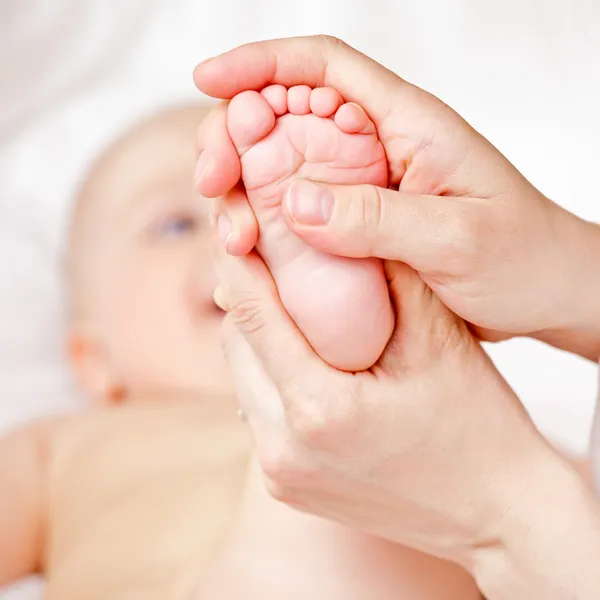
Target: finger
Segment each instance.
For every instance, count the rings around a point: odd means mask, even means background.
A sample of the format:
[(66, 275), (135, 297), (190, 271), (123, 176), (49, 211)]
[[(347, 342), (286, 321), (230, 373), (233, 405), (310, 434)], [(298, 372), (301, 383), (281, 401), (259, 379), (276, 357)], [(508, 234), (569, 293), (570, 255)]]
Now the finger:
[(288, 440), (288, 431), (286, 425), (286, 415), (281, 397), (275, 385), (269, 378), (247, 341), (230, 318), (226, 317), (223, 323), (222, 332), (223, 349), (232, 379), (241, 414), (250, 427), (258, 457), (268, 461), (271, 456), (279, 457)]
[(298, 379), (302, 378), (302, 387), (308, 387), (311, 380), (320, 381), (327, 373), (327, 368), (299, 331), (281, 304), (273, 279), (261, 258), (254, 252), (242, 257), (234, 257), (226, 253), (223, 247), (220, 243), (213, 253), (216, 272), (223, 304), (227, 307), (229, 317), (251, 348), (267, 374), (286, 399), (285, 390), (291, 387), (297, 387)]
[(196, 188), (200, 194), (208, 198), (213, 198), (224, 195), (234, 187), (241, 177), (241, 166), (238, 154), (230, 138), (227, 128), (227, 113), (228, 103), (223, 102), (216, 106), (211, 113), (207, 116), (199, 127), (197, 139), (198, 155), (195, 177)]
[(250, 252), (255, 246), (258, 240), (259, 231), (257, 222), (253, 211), (248, 201), (246, 193), (242, 185), (238, 184), (224, 197), (215, 203), (215, 211), (213, 215), (213, 220), (218, 222), (221, 243), (225, 245), (226, 251), (233, 256), (241, 256)]
[(325, 184), (299, 180), (289, 188), (283, 210), (288, 225), (296, 235), (318, 250), (346, 257), (376, 257), (404, 262), (421, 272), (430, 274), (452, 272), (463, 267), (465, 261), (476, 254), (480, 239), (486, 232), (482, 224), (486, 222), (487, 204), (485, 200), (476, 199), (413, 195), (369, 185), (345, 186)]
[(194, 79), (198, 88), (209, 96), (228, 99), (245, 90), (259, 90), (271, 84), (280, 84), (288, 87), (305, 84), (312, 88), (329, 86), (339, 91), (346, 101), (352, 101), (361, 104), (376, 123), (390, 114), (394, 101), (401, 100), (393, 95), (401, 91), (405, 102), (408, 96), (414, 97), (418, 93), (415, 88), (381, 65), (338, 39), (326, 36), (315, 36), (273, 40), (243, 45), (218, 57), (210, 59), (197, 66), (194, 73)]
[(259, 436), (274, 425), (284, 421), (284, 412), (282, 402), (276, 387), (270, 379), (247, 341), (235, 325), (232, 318), (226, 317), (223, 322), (222, 333), (223, 348), (240, 407), (247, 418), (252, 429)]
[(468, 327), (473, 336), (477, 339), (483, 342), (489, 342), (496, 343), (508, 340), (515, 336), (513, 334), (502, 332), (496, 330), (480, 327), (469, 323)]

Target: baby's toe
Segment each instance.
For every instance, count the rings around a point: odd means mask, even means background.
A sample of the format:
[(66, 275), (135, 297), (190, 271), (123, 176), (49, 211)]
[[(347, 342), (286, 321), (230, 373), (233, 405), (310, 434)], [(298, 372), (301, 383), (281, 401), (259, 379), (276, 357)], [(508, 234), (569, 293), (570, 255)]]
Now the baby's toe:
[(309, 86), (303, 85), (291, 87), (288, 91), (288, 95), (287, 102), (288, 110), (291, 114), (300, 115), (305, 115), (310, 113), (310, 98), (312, 90)]
[(327, 87), (313, 89), (310, 98), (310, 108), (311, 112), (320, 117), (327, 118), (334, 114), (342, 104), (343, 100), (341, 94), (335, 89)]
[(265, 98), (273, 110), (276, 116), (281, 116), (287, 113), (288, 107), (287, 109), (288, 90), (282, 85), (276, 84), (267, 87), (261, 91), (261, 95)]
[(229, 104), (227, 116), (227, 127), (231, 138), (241, 157), (249, 148), (267, 136), (274, 129), (276, 118), (273, 109), (267, 100), (256, 91), (245, 91), (235, 96)]
[(362, 107), (355, 103), (345, 103), (337, 111), (335, 115), (334, 120), (339, 129), (344, 132), (350, 134), (369, 134), (376, 133), (376, 127)]

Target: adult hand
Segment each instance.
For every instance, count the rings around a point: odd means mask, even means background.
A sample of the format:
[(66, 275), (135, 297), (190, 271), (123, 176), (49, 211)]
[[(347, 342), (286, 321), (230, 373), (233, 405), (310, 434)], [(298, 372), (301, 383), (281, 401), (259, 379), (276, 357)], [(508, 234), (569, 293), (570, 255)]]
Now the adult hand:
[[(259, 90), (270, 84), (328, 86), (338, 89), (346, 100), (361, 103), (375, 123), (389, 160), (391, 182), (398, 190), (387, 190), (370, 186), (333, 186), (300, 182), (291, 187), (283, 212), (292, 231), (319, 250), (349, 257), (375, 256), (404, 262), (415, 268), (449, 308), (472, 324), (481, 339), (495, 340), (517, 335), (530, 335), (593, 359), (600, 357), (600, 228), (566, 212), (540, 193), (488, 142), (440, 100), (419, 89), (337, 39), (320, 36), (248, 44), (197, 66), (194, 81), (203, 92), (225, 100), (246, 89)], [(199, 134), (198, 189), (205, 197), (225, 195), (240, 179), (240, 162), (226, 130), (226, 104), (220, 105), (204, 123)], [(228, 248), (233, 255), (248, 252), (256, 241), (257, 230), (249, 208), (238, 193), (226, 207), (235, 231)], [(330, 218), (322, 218), (321, 202), (328, 202), (332, 209)]]
[(483, 593), (491, 600), (596, 598), (600, 587), (596, 558), (600, 549), (600, 513), (592, 494), (569, 466), (544, 443), (515, 396), (462, 323), (437, 298), (410, 267), (393, 262), (385, 265), (398, 324), (388, 347), (378, 364), (366, 373), (350, 374), (336, 371), (317, 356), (284, 311), (269, 272), (256, 253), (234, 258), (220, 249), (216, 262), (220, 284), (218, 301), (228, 312), (225, 322), (225, 350), (243, 410), (254, 433), (258, 456), (270, 491), (276, 498), (293, 506), (437, 556), (458, 562), (471, 571)]

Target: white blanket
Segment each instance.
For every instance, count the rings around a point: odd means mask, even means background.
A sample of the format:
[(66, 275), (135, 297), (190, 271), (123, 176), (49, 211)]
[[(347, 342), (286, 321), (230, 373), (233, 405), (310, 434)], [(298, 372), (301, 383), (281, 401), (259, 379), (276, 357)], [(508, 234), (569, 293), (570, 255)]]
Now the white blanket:
[[(198, 97), (190, 77), (196, 61), (251, 39), (326, 32), (343, 37), (408, 79), (438, 94), (482, 131), (546, 194), (582, 216), (600, 221), (600, 200), (592, 195), (597, 186), (600, 90), (600, 5), (594, 0), (577, 0), (567, 3), (556, 0), (421, 0), (412, 3), (393, 0), (322, 1), (234, 0), (210, 3), (197, 0), (132, 0), (128, 2), (104, 2), (100, 0), (1, 0), (0, 19), (0, 249), (0, 431), (35, 416), (86, 406), (70, 380), (62, 349), (64, 297), (59, 274), (62, 243), (73, 192), (90, 160), (118, 131), (147, 112), (170, 103)], [(596, 389), (596, 366), (522, 339), (490, 348), (491, 354), (544, 432), (578, 452), (586, 448)]]

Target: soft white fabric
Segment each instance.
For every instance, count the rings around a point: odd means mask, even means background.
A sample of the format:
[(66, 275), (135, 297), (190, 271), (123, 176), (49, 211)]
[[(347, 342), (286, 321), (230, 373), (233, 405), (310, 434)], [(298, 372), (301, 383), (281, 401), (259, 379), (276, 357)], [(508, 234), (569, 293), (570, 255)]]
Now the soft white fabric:
[[(60, 255), (73, 192), (93, 157), (117, 132), (146, 113), (166, 104), (199, 97), (191, 82), (191, 70), (198, 60), (252, 39), (327, 32), (342, 37), (408, 79), (441, 96), (505, 152), (520, 169), (549, 196), (586, 218), (600, 220), (597, 180), (600, 91), (600, 5), (594, 0), (577, 0), (567, 3), (556, 0), (421, 0), (412, 3), (393, 0), (322, 1), (233, 0), (210, 3), (197, 0), (131, 0), (117, 3), (98, 0), (1, 0), (0, 11), (0, 237), (0, 431), (37, 415), (86, 406), (71, 382), (62, 351), (64, 297), (60, 279)], [(491, 353), (543, 431), (574, 450), (586, 449), (596, 385), (595, 366), (524, 339), (489, 348)]]
[(0, 600), (40, 600), (43, 598), (44, 584), (43, 577), (35, 576), (19, 582), (0, 592)]
[[(592, 428), (591, 443), (592, 471), (594, 486), (600, 496), (600, 384), (599, 386), (599, 391), (596, 403), (596, 409)], [(600, 376), (599, 378), (599, 384), (600, 382)]]

